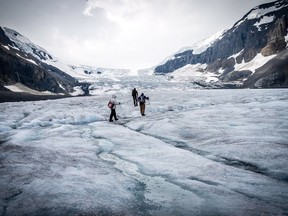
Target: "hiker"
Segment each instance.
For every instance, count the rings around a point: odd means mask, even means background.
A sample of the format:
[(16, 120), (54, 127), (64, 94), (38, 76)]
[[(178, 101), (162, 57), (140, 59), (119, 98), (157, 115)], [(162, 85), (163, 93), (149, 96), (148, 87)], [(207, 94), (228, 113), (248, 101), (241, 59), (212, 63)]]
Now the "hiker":
[(135, 87), (132, 91), (132, 94), (134, 106), (138, 106), (137, 97), (138, 99), (138, 93)]
[(108, 106), (111, 110), (110, 119), (109, 117), (109, 122), (113, 122), (113, 118), (114, 116), (114, 120), (117, 121), (118, 119), (116, 115), (116, 105), (120, 105), (120, 102), (117, 102), (116, 97), (116, 95), (112, 95), (112, 97), (109, 101)]
[(147, 97), (143, 94), (145, 93), (141, 93), (140, 97), (138, 97), (138, 100), (140, 104), (140, 112), (142, 116), (145, 116), (145, 101), (150, 99), (148, 98), (150, 97)]

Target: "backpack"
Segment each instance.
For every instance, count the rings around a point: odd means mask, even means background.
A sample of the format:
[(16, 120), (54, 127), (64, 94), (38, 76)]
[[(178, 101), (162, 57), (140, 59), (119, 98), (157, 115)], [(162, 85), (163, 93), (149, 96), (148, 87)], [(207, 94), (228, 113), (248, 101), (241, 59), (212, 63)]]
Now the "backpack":
[(111, 101), (109, 101), (107, 106), (111, 109), (115, 106), (114, 105)]
[(145, 96), (140, 96), (138, 99), (138, 100), (140, 103), (144, 103), (145, 101)]

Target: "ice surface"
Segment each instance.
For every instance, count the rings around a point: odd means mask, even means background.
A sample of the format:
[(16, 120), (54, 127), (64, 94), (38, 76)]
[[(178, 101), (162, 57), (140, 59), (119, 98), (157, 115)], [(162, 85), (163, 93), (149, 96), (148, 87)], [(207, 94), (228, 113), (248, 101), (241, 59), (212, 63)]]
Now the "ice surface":
[[(287, 185), (288, 175), (287, 161), (288, 155), (288, 93), (288, 89), (260, 90), (243, 89), (239, 90), (192, 90), (188, 83), (171, 83), (163, 77), (120, 77), (117, 82), (104, 78), (95, 83), (91, 94), (95, 96), (72, 98), (50, 101), (7, 103), (0, 103), (0, 215), (288, 215), (288, 189)], [(130, 91), (135, 86), (139, 93), (144, 92), (150, 99), (146, 106), (146, 117), (140, 115), (139, 107), (134, 107)], [(110, 112), (106, 104), (113, 93), (122, 104), (117, 107), (118, 121), (114, 123), (108, 122)]]

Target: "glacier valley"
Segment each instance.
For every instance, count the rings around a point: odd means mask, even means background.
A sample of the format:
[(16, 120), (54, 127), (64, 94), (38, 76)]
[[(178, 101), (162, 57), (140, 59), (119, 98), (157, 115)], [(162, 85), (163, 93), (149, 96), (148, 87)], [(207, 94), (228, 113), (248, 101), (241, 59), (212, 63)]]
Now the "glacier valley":
[[(171, 82), (161, 76), (145, 77), (132, 77), (100, 78), (90, 87), (92, 96), (43, 101), (4, 103), (0, 104), (0, 215), (132, 215), (254, 215), (288, 215), (288, 159), (288, 89), (251, 89), (207, 90), (194, 89), (191, 82)], [(131, 91), (135, 86), (139, 94), (143, 92), (151, 98), (146, 105), (146, 116), (140, 116), (139, 106), (134, 108)], [(109, 99), (114, 93), (121, 104), (117, 106), (116, 111), (119, 118), (117, 122), (108, 122), (110, 111), (107, 105)]]

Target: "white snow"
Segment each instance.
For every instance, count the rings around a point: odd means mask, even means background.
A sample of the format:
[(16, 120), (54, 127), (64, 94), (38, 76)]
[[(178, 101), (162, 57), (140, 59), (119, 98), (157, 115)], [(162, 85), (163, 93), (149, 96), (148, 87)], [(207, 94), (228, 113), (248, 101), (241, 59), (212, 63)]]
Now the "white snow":
[(81, 82), (94, 82), (98, 80), (98, 79), (105, 78), (115, 79), (115, 77), (119, 77), (137, 75), (137, 71), (132, 70), (128, 69), (113, 69), (96, 67), (81, 65), (80, 66), (70, 65), (62, 61), (55, 58), (53, 59), (55, 60), (44, 60), (43, 62), (47, 64), (51, 65), (63, 71), (76, 79)]
[(20, 50), (28, 54), (30, 54), (36, 58), (40, 60), (41, 60), (38, 55), (36, 55), (33, 51), (33, 49), (39, 51), (40, 53), (41, 51), (43, 55), (46, 53), (48, 53), (45, 49), (33, 43), (27, 38), (19, 33), (11, 29), (4, 27), (3, 29), (7, 37), (17, 45), (17, 47), (12, 47), (15, 49)]
[[(191, 90), (189, 83), (175, 82), (171, 83), (162, 76), (152, 77), (123, 77), (116, 83), (110, 79), (99, 79), (93, 91), (95, 96), (46, 101), (7, 103), (0, 104), (0, 215), (240, 215), (288, 215), (287, 203), (288, 195), (287, 179), (288, 175), (287, 161), (288, 155), (288, 93), (288, 89), (252, 90), (248, 89), (236, 90)], [(146, 105), (146, 117), (140, 116), (139, 107), (133, 107), (131, 92), (133, 87), (149, 96), (150, 100)], [(121, 105), (117, 107), (118, 123), (108, 123), (110, 111), (106, 105), (112, 94), (116, 94)]]
[(264, 16), (267, 14), (274, 11), (277, 11), (283, 8), (283, 7), (287, 7), (285, 5), (279, 6), (277, 6), (273, 5), (273, 6), (266, 8), (262, 8), (256, 7), (243, 19), (239, 21), (235, 27), (239, 26), (242, 23), (246, 20), (256, 19), (260, 18), (263, 19), (261, 17), (267, 17), (265, 18), (266, 20), (268, 17), (268, 21), (268, 23), (271, 18), (271, 16), (269, 19), (268, 16)]
[[(157, 65), (162, 65), (166, 63), (167, 61), (172, 60), (180, 57), (175, 57), (175, 55), (182, 53), (186, 51), (193, 50), (193, 54), (200, 54), (204, 52), (212, 45), (218, 40), (222, 40), (221, 39), (224, 34), (226, 30), (222, 30), (211, 36), (203, 40), (201, 40), (197, 42), (193, 45), (192, 46), (184, 47), (172, 55), (167, 57)], [(154, 69), (156, 67), (155, 65)]]
[(34, 60), (25, 58), (21, 56), (21, 55), (17, 53), (16, 55), (21, 58), (27, 61), (32, 63), (33, 64), (37, 65), (38, 67), (38, 65)]
[(201, 40), (197, 42), (193, 45), (190, 47), (185, 47), (181, 49), (176, 53), (174, 55), (181, 53), (188, 50), (193, 50), (193, 54), (200, 54), (206, 51), (209, 47), (215, 43), (215, 41), (220, 40), (221, 40), (222, 37), (226, 30), (222, 30), (211, 36), (203, 40)]
[(248, 20), (252, 19), (256, 19), (261, 17), (268, 13), (279, 10), (283, 7), (276, 8), (278, 7), (275, 6), (271, 6), (273, 7), (265, 8), (256, 8), (250, 12), (248, 16), (247, 17)]
[(14, 85), (5, 85), (4, 87), (14, 92), (24, 92), (36, 95), (44, 95), (42, 94), (46, 95), (48, 94), (50, 95), (55, 93), (53, 93), (48, 91), (40, 92), (32, 89), (26, 86), (21, 83), (17, 83)]
[(277, 54), (264, 57), (261, 53), (258, 53), (251, 61), (247, 62), (242, 61), (242, 63), (238, 64), (237, 63), (234, 67), (236, 68), (233, 70), (237, 71), (248, 70), (252, 71), (252, 73), (254, 73), (256, 69), (262, 66), (268, 62), (270, 60), (276, 56), (276, 55)]
[(80, 86), (77, 86), (72, 89), (75, 90), (71, 93), (69, 93), (73, 96), (77, 96), (85, 94), (84, 93)]
[(189, 64), (171, 73), (168, 75), (173, 77), (172, 81), (184, 81), (186, 82), (189, 81), (203, 81), (207, 82), (214, 81), (218, 81), (218, 79), (215, 73), (208, 72), (204, 72), (207, 66), (207, 64), (197, 64), (193, 65)]
[(44, 60), (43, 62), (49, 65), (51, 65), (57, 68), (71, 76), (80, 81), (85, 81), (90, 78), (88, 77), (90, 76), (86, 75), (82, 70), (81, 72), (73, 70), (73, 68), (72, 68), (65, 63), (60, 61), (55, 58), (53, 59), (55, 60)]
[(9, 46), (2, 45), (2, 47), (3, 47), (8, 50), (10, 50)]
[(260, 21), (255, 23), (254, 26), (256, 26), (258, 29), (258, 31), (261, 31), (261, 26), (260, 28), (261, 25), (269, 23), (273, 21), (274, 20), (274, 16), (266, 16), (262, 17)]

